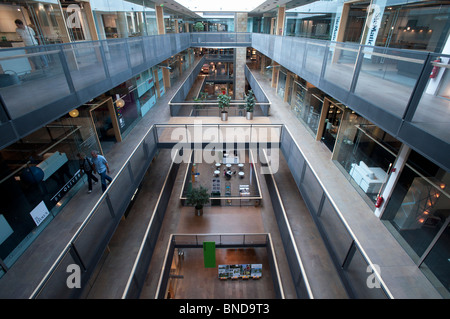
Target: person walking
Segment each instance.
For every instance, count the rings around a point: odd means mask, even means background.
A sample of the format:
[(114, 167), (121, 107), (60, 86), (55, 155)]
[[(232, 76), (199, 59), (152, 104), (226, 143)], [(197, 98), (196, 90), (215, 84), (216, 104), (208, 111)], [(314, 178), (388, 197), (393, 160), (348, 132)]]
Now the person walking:
[(94, 172), (96, 171), (100, 176), (101, 180), (102, 192), (104, 192), (105, 191), (107, 187), (106, 180), (110, 183), (112, 182), (112, 178), (106, 174), (108, 173), (108, 175), (110, 171), (109, 168), (108, 163), (105, 157), (101, 155), (99, 155), (97, 151), (93, 150), (91, 153), (94, 166)]
[(93, 167), (93, 163), (91, 159), (86, 157), (84, 153), (78, 153), (77, 155), (79, 159), (79, 163), (81, 171), (85, 173), (87, 177), (88, 181), (88, 193), (92, 193), (92, 184), (93, 186), (92, 180), (94, 181), (94, 185), (98, 183), (98, 179), (94, 174)]

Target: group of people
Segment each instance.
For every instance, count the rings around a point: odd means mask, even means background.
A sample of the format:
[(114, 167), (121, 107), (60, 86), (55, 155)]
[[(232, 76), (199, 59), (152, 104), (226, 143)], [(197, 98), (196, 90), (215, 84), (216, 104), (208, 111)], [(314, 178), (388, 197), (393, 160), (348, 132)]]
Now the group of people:
[(102, 155), (98, 154), (94, 149), (91, 153), (92, 158), (86, 157), (85, 153), (78, 153), (77, 155), (79, 159), (80, 169), (87, 175), (88, 183), (88, 193), (92, 193), (92, 185), (94, 180), (94, 184), (98, 183), (98, 178), (93, 174), (97, 173), (100, 177), (102, 192), (106, 191), (107, 185), (107, 180), (110, 184), (112, 182), (112, 178), (108, 175), (110, 171), (106, 158)]

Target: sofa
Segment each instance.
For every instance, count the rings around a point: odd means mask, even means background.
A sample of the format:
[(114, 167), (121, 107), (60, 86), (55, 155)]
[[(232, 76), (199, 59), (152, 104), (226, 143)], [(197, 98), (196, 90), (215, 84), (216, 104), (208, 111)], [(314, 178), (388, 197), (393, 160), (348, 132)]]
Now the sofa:
[(385, 180), (387, 174), (382, 168), (378, 167), (369, 167), (361, 160), (359, 164), (355, 163), (351, 164), (351, 169), (349, 174), (365, 193), (378, 193), (382, 185)]

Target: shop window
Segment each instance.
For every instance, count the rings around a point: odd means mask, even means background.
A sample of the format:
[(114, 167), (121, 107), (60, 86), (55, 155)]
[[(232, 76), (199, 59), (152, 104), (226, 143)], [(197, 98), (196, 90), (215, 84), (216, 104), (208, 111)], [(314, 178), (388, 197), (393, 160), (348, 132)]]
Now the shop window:
[(34, 132), (0, 151), (0, 191), (2, 195), (2, 210), (0, 214), (0, 258), (7, 267), (11, 267), (24, 251), (59, 212), (84, 183), (84, 176), (79, 169), (79, 164), (77, 153), (82, 152), (88, 153), (91, 149), (99, 149), (94, 135), (88, 112), (80, 109), (75, 118), (66, 116)]
[(414, 261), (423, 269), (439, 291), (448, 295), (450, 286), (448, 261), (450, 257), (450, 250), (448, 228), (450, 212), (450, 196), (448, 190), (450, 183), (450, 173), (442, 169), (413, 150), (410, 154), (383, 214), (382, 219), (386, 227), (391, 231)]
[(345, 109), (339, 133), (338, 141), (334, 148), (333, 159), (343, 171), (351, 183), (367, 202), (372, 209), (376, 209), (374, 205), (378, 194), (382, 189), (387, 180), (389, 171), (390, 164), (394, 164), (397, 155), (400, 142), (374, 125), (368, 124), (366, 120), (348, 109)]

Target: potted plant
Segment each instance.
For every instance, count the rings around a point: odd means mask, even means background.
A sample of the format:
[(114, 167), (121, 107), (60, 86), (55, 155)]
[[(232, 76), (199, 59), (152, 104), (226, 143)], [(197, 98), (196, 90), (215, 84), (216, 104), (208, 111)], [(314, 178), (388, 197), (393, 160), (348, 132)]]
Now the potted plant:
[(202, 31), (204, 30), (204, 26), (202, 22), (196, 22), (194, 25), (194, 29), (198, 32)]
[(227, 121), (228, 117), (228, 112), (224, 109), (227, 108), (228, 108), (231, 100), (231, 97), (225, 94), (220, 94), (218, 97), (218, 106), (221, 111), (221, 117), (222, 121)]
[(247, 95), (245, 95), (246, 107), (246, 117), (248, 120), (252, 120), (253, 118), (253, 114), (255, 103), (255, 99), (254, 94), (252, 90), (249, 90)]
[(194, 205), (195, 209), (195, 213), (198, 217), (199, 216), (203, 215), (203, 206), (208, 203), (209, 203), (210, 199), (207, 188), (200, 186), (197, 188), (193, 188), (188, 192), (187, 197), (187, 204), (190, 205)]

